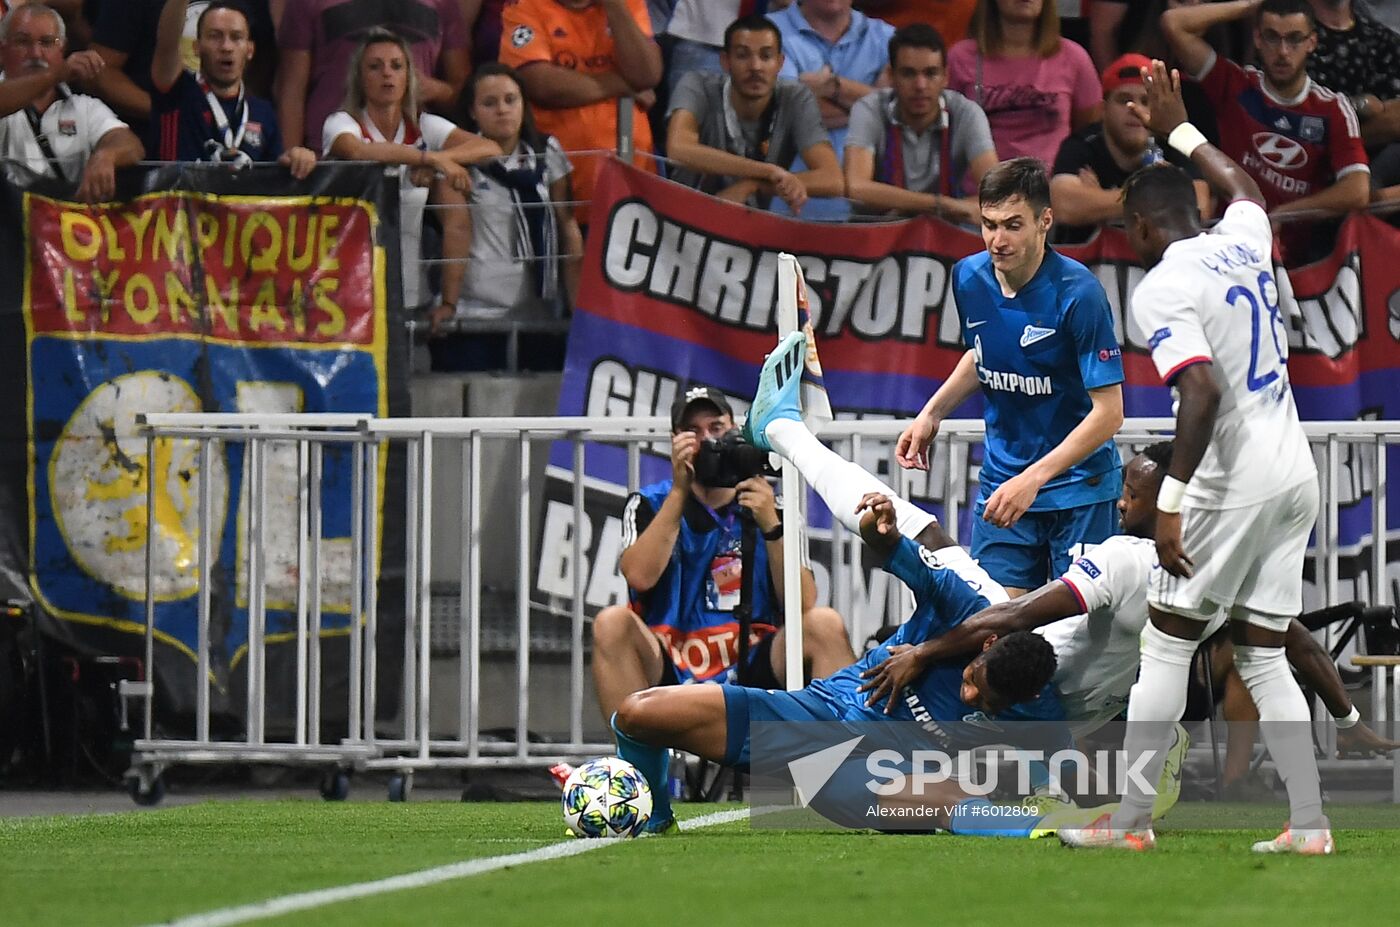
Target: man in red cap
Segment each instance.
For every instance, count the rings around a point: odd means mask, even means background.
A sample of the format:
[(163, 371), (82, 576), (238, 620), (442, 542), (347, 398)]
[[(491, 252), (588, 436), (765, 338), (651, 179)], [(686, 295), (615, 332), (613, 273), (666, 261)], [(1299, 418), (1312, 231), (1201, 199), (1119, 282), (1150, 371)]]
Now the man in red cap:
[[(1143, 122), (1129, 109), (1129, 102), (1144, 108), (1147, 99), (1141, 69), (1150, 65), (1150, 60), (1140, 54), (1125, 54), (1108, 66), (1101, 75), (1105, 101), (1103, 120), (1070, 135), (1060, 146), (1053, 167), (1051, 185), (1052, 208), (1056, 219), (1054, 242), (1062, 244), (1082, 243), (1090, 238), (1101, 224), (1122, 219), (1121, 187), (1139, 167), (1163, 160), (1176, 164), (1197, 179), (1198, 175), (1187, 159), (1174, 151), (1163, 152)], [(1210, 195), (1205, 182), (1195, 179), (1197, 196), (1203, 216), (1209, 215)]]

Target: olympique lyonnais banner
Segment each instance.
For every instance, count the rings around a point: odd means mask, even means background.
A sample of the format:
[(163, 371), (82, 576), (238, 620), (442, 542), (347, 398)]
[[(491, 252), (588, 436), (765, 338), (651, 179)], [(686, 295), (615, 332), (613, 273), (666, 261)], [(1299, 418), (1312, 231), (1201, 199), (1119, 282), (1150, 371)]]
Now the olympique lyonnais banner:
[[(963, 353), (950, 276), (955, 261), (984, 247), (978, 235), (929, 219), (874, 225), (830, 225), (793, 221), (727, 204), (614, 162), (600, 170), (578, 310), (573, 321), (559, 413), (592, 416), (666, 415), (677, 391), (693, 382), (719, 388), (732, 398), (740, 416), (752, 394), (762, 357), (775, 343), (776, 270), (779, 251), (796, 254), (805, 274), (827, 390), (838, 419), (910, 418), (951, 372)], [(1371, 216), (1356, 216), (1347, 221), (1332, 258), (1291, 274), (1299, 313), (1290, 335), (1292, 384), (1305, 419), (1400, 419), (1400, 231)], [(1121, 234), (1108, 230), (1087, 246), (1063, 249), (1092, 268), (1105, 288), (1124, 350), (1126, 411), (1128, 416), (1169, 416), (1170, 397), (1151, 364), (1144, 333), (1126, 317), (1129, 293), (1144, 273)], [(617, 571), (620, 499), (627, 472), (622, 452), (594, 446), (588, 452), (590, 523), (583, 526), (589, 608), (623, 600), (625, 585)], [(572, 595), (570, 496), (562, 481), (570, 458), (562, 447), (554, 457), (552, 500), (545, 514), (537, 592), (546, 597)], [(1342, 457), (1342, 543), (1354, 549), (1369, 542), (1372, 469), (1363, 452)], [(917, 475), (912, 496), (935, 511), (942, 510), (946, 460), (938, 459), (933, 473)], [(867, 442), (861, 463), (890, 482), (888, 443)], [(669, 475), (665, 446), (643, 457), (643, 484)], [(977, 456), (953, 478), (964, 505), (975, 498)], [(1366, 597), (1366, 557), (1355, 557), (1342, 568)], [(1400, 494), (1391, 493), (1389, 523), (1400, 528)], [(980, 417), (980, 395), (963, 406), (957, 417)], [(879, 604), (883, 588), (870, 585), (857, 595)], [(1392, 576), (1400, 575), (1399, 550), (1391, 556)], [(1390, 467), (1400, 466), (1400, 455), (1391, 449)]]
[[(3, 557), (11, 586), (19, 577), (41, 609), (95, 649), (139, 653), (139, 638), (113, 645), (113, 638), (145, 631), (147, 525), (154, 523), (156, 637), (192, 662), (197, 644), (198, 544), (202, 530), (214, 534), (212, 667), (219, 681), (245, 657), (248, 619), (248, 464), (243, 443), (214, 444), (210, 472), (200, 472), (196, 440), (158, 440), (153, 473), (148, 471), (145, 441), (134, 429), (137, 412), (360, 412), (383, 416), (404, 403), (403, 370), (390, 371), (391, 339), (400, 337), (397, 271), (397, 188), (374, 169), (325, 165), (300, 184), (279, 168), (239, 172), (189, 165), (126, 173), (117, 202), (95, 206), (69, 202), (66, 191), (19, 175), (4, 194), (6, 275), (0, 314), (7, 326), (6, 359), (14, 362), (7, 421), (24, 429), (7, 429), (7, 445), (25, 447), (23, 482), (29, 505), (6, 508), (7, 532), (19, 528)], [(269, 641), (295, 629), (299, 481), (295, 446), (280, 443), (267, 451), (265, 556)], [(332, 449), (325, 454), (322, 501), (323, 633), (345, 633), (350, 609), (350, 455)], [(202, 480), (211, 482), (212, 521), (201, 525), (197, 501)], [(147, 486), (153, 479), (155, 504), (147, 511)], [(179, 699), (184, 687), (171, 686), (161, 694)]]

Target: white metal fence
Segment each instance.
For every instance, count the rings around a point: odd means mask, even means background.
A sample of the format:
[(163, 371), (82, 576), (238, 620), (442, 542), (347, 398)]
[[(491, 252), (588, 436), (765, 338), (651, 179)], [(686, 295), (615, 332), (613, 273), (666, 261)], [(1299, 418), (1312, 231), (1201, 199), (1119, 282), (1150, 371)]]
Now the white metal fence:
[[(575, 567), (568, 605), (568, 693), (562, 733), (548, 742), (531, 742), (532, 722), (560, 706), (532, 704), (532, 570), (540, 488), (530, 477), (540, 443), (563, 442), (570, 449), (573, 525), (581, 524), (589, 480), (581, 478), (588, 446), (619, 445), (626, 450), (628, 490), (640, 485), (642, 455), (670, 434), (662, 418), (375, 418), (351, 415), (149, 414), (139, 424), (147, 441), (148, 493), (157, 484), (157, 441), (195, 441), (201, 473), (233, 444), (243, 448), (247, 537), (240, 554), (247, 579), (247, 689), (243, 729), (239, 736), (216, 736), (210, 715), (210, 586), (216, 556), (208, 531), (200, 532), (196, 714), (190, 737), (157, 739), (155, 682), (129, 688), (127, 693), (144, 699), (144, 737), (136, 742), (131, 781), (137, 800), (159, 800), (161, 771), (171, 764), (264, 762), (324, 767), (326, 797), (343, 797), (349, 769), (388, 770), (391, 797), (406, 797), (414, 770), (538, 765), (612, 751), (612, 744), (585, 739), (587, 705), (585, 571)], [(1389, 604), (1400, 563), (1387, 563), (1385, 540), (1398, 537), (1387, 525), (1387, 449), (1400, 441), (1398, 422), (1313, 422), (1305, 425), (1319, 463), (1323, 502), (1312, 557), (1318, 580), (1313, 606), (1338, 602), (1344, 551), (1340, 542), (1340, 509), (1360, 502), (1357, 485), (1369, 501), (1371, 534), (1352, 548), (1369, 548), (1369, 598), (1373, 604)], [(327, 453), (350, 453), (353, 473), (346, 502), (351, 508), (348, 674), (343, 725), (325, 724), (321, 673), (325, 612), (322, 467)], [(392, 453), (403, 459), (404, 619), (401, 707), (390, 720), (381, 709), (379, 569), (385, 534), (385, 463)], [(514, 686), (483, 691), (483, 552), (495, 542), (502, 517), (514, 519), (515, 608)], [(270, 718), (267, 682), (268, 563), (295, 564), (294, 696), (279, 717)], [(445, 635), (435, 627), (430, 564), (436, 520), (461, 524), (459, 596), (455, 633), (459, 660), (450, 684), (432, 673), (432, 641)], [(933, 455), (942, 478), (943, 523), (956, 536), (960, 508), (976, 495), (966, 462), (984, 432), (981, 420), (944, 423)], [(858, 537), (833, 526), (828, 563), (831, 600), (858, 633), (904, 617), (905, 598), (892, 588), (881, 615), (851, 614), (860, 563)], [(266, 483), (273, 456), (295, 461), (301, 494), (294, 537), (268, 535)], [(837, 421), (823, 436), (851, 459), (862, 459), (872, 442), (893, 442), (901, 423)], [(482, 480), (482, 452), (493, 441), (513, 447), (519, 462), (511, 499), (485, 498)], [(163, 565), (153, 519), (147, 519), (147, 680), (160, 679), (154, 671), (155, 590)], [(444, 480), (434, 463), (448, 446), (460, 455), (460, 509), (448, 510), (434, 499)], [(1126, 451), (1161, 438), (1172, 428), (1171, 419), (1141, 419), (1128, 421), (1117, 439)], [(498, 700), (514, 701), (510, 736), (486, 738), (482, 726), (483, 709), (501, 709)], [(456, 707), (455, 730), (433, 730), (433, 706), (442, 699)], [(200, 480), (197, 487), (201, 526), (209, 524), (209, 481)], [(1365, 473), (1359, 485), (1348, 469), (1346, 493), (1341, 469), (1344, 456)], [(904, 493), (912, 477), (890, 464), (895, 489)], [(572, 531), (573, 564), (584, 560), (582, 531)]]

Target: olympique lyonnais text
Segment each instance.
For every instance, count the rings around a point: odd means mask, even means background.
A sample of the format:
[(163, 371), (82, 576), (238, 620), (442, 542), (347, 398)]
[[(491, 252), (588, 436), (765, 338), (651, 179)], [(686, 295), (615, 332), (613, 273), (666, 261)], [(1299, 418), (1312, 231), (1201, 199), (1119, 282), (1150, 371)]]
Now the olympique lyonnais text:
[(374, 287), (372, 218), (361, 205), (330, 199), (281, 205), (189, 193), (161, 193), (112, 207), (83, 207), (32, 196), (26, 198), (31, 244), (26, 285), (36, 327), (40, 331), (122, 335), (198, 334), (222, 340), (285, 343), (368, 343), (373, 339), (376, 305), (383, 300)]

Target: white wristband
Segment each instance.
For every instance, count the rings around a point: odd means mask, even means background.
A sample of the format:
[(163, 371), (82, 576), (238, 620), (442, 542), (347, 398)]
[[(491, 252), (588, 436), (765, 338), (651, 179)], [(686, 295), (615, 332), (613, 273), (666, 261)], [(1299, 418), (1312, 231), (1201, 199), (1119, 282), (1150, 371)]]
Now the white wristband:
[(1167, 474), (1163, 479), (1158, 495), (1157, 508), (1161, 513), (1174, 514), (1181, 512), (1182, 501), (1187, 484)]
[(1168, 145), (1189, 159), (1193, 152), (1200, 146), (1207, 143), (1207, 139), (1200, 130), (1188, 122), (1183, 122), (1174, 129), (1168, 136)]
[(1361, 718), (1359, 710), (1353, 705), (1349, 714), (1343, 718), (1334, 718), (1334, 722), (1337, 728), (1343, 730), (1350, 729), (1359, 723)]

